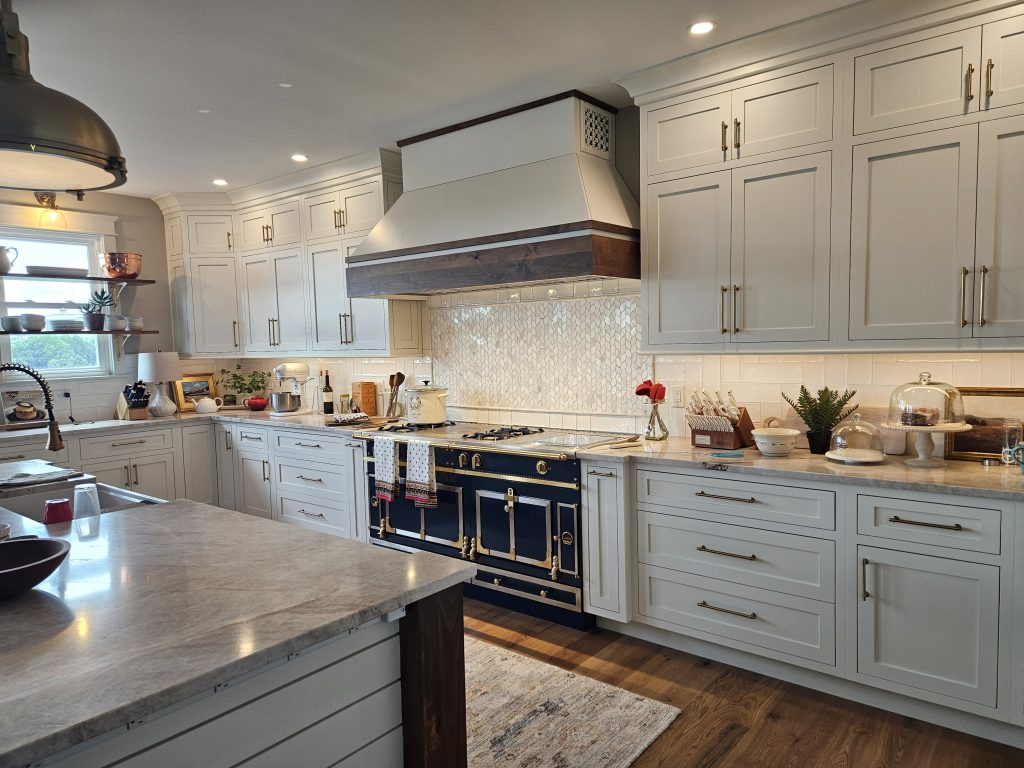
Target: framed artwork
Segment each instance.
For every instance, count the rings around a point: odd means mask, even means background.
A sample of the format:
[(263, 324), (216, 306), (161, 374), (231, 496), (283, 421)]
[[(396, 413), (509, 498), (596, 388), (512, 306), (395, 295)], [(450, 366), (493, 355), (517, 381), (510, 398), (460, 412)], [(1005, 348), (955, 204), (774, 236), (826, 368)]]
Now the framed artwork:
[(216, 397), (216, 379), (212, 372), (185, 376), (181, 379), (174, 382), (174, 399), (180, 411), (195, 411), (194, 401), (206, 397)]
[(1000, 458), (1003, 446), (1003, 426), (1009, 420), (1024, 421), (1024, 388), (994, 387), (962, 387), (958, 388), (963, 398), (966, 421), (974, 427), (968, 432), (948, 434), (945, 441), (945, 456), (950, 459), (978, 461), (985, 458)]
[(31, 390), (7, 389), (0, 391), (0, 423), (7, 429), (13, 429), (37, 427), (42, 426), (38, 423), (43, 421), (43, 426), (49, 420), (44, 408), (44, 396), (40, 389)]

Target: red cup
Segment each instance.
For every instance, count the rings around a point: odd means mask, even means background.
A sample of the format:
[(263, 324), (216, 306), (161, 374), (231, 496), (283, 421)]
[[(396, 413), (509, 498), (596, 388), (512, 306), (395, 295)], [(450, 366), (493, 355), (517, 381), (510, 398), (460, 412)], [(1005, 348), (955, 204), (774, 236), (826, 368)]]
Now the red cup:
[(64, 498), (46, 500), (44, 507), (43, 523), (48, 525), (68, 522), (72, 520), (72, 508), (69, 499)]

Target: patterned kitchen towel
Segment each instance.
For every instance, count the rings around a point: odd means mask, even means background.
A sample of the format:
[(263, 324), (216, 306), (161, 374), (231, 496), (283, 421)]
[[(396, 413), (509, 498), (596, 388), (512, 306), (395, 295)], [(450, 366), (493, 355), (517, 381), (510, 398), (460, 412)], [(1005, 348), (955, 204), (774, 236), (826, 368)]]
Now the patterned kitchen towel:
[(374, 469), (376, 490), (375, 494), (377, 498), (391, 503), (399, 493), (398, 469), (399, 465), (398, 454), (398, 444), (394, 437), (379, 435), (374, 437)]
[(406, 493), (406, 499), (424, 507), (438, 507), (437, 496), (434, 457), (430, 443), (424, 440), (414, 440), (410, 439), (407, 444)]

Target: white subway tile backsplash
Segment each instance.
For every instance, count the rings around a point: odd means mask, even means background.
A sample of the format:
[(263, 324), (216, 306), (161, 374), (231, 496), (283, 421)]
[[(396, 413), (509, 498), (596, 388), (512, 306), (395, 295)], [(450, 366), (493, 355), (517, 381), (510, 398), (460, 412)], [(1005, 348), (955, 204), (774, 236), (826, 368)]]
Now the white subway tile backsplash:
[(989, 353), (982, 356), (981, 367), (982, 380), (986, 386), (1013, 386), (1013, 377), (1011, 367), (1011, 353)]

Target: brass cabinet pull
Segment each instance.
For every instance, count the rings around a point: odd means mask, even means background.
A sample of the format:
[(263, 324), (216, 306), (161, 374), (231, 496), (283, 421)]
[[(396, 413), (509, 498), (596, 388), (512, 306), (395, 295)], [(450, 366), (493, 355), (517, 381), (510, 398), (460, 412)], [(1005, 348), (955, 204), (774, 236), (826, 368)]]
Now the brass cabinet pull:
[(344, 331), (344, 325), (343, 316), (340, 312), (338, 315), (339, 327), (339, 342), (342, 344), (346, 343)]
[(986, 285), (989, 270), (987, 266), (982, 266), (980, 269), (981, 279), (979, 293), (980, 293), (979, 312), (979, 317), (978, 324), (980, 328), (986, 326), (985, 313)]
[(269, 228), (267, 225), (263, 225), (262, 227), (263, 239), (264, 244), (269, 242)]
[(970, 271), (965, 265), (961, 270), (961, 307), (960, 326), (961, 328), (965, 327), (968, 323), (966, 316), (967, 286), (967, 277)]
[(867, 567), (870, 561), (866, 558), (862, 558), (861, 563), (861, 578), (862, 586), (861, 599), (864, 603), (871, 595), (867, 588)]
[(724, 608), (713, 605), (702, 599), (697, 605), (699, 607), (748, 619), (756, 620), (758, 617), (756, 612), (747, 613)]
[(612, 478), (615, 477), (614, 472), (601, 472), (593, 470), (588, 470), (587, 474), (590, 476), (595, 476)]
[(966, 101), (971, 102), (975, 96), (973, 92), (973, 75), (975, 71), (973, 64), (968, 64), (966, 75)]
[(238, 324), (238, 320), (232, 320), (232, 328), (233, 342), (235, 348), (239, 347)]
[(738, 311), (739, 295), (741, 289), (739, 285), (732, 285), (734, 294), (732, 307), (733, 333), (739, 334), (740, 330), (737, 319)]
[(340, 230), (341, 226), (341, 218), (340, 216), (341, 212), (339, 208), (333, 211), (334, 216), (335, 228)]
[(946, 524), (912, 520), (904, 519), (894, 515), (888, 518), (888, 521), (893, 523), (910, 525), (955, 531), (963, 531), (964, 529), (960, 523)]
[(297, 510), (297, 512), (306, 516), (316, 518), (325, 519), (325, 515), (321, 513), (314, 513), (308, 512), (303, 508)]
[(325, 481), (321, 478), (316, 478), (308, 477), (301, 475), (296, 476), (297, 479), (309, 482), (321, 483), (321, 484)]
[(697, 547), (697, 551), (746, 560), (753, 562), (757, 560), (756, 554), (744, 555), (709, 548), (702, 544)]
[(130, 472), (130, 468), (128, 464), (123, 467), (125, 474), (125, 478), (124, 485), (127, 489), (131, 487)]
[(988, 59), (986, 66), (986, 88), (985, 93), (986, 97), (991, 98), (994, 94), (993, 85), (992, 87), (993, 79), (992, 75), (995, 64), (992, 59)]
[(266, 460), (262, 460), (261, 464), (262, 466), (262, 480), (265, 482), (270, 480), (268, 473), (269, 471), (269, 462)]
[(232, 446), (230, 438), (230, 434), (229, 430), (224, 432), (225, 442), (225, 451), (232, 451)]
[(741, 145), (741, 122), (737, 117), (734, 122), (734, 148), (738, 150)]
[(267, 317), (268, 331), (268, 340), (269, 346), (273, 346), (272, 322), (271, 318)]
[(4, 457), (0, 457), (0, 461), (7, 461), (22, 460), (26, 458), (26, 455), (22, 454), (15, 455)]
[(738, 502), (751, 504), (756, 503), (756, 498), (752, 496), (750, 497), (737, 497), (713, 494), (702, 491), (696, 491), (695, 496), (705, 498)]
[(271, 225), (267, 225), (268, 231), (268, 242), (272, 242), (274, 238), (274, 233), (273, 226)]
[(111, 447), (119, 447), (131, 445), (145, 444), (148, 441), (145, 439), (139, 439), (141, 440), (119, 441), (111, 443)]
[(227, 247), (229, 251), (232, 250), (232, 236), (231, 232), (226, 232)]
[(341, 222), (341, 227), (347, 227), (347, 217), (345, 209), (339, 209), (339, 213)]
[(297, 447), (311, 448), (315, 448), (319, 449), (323, 447), (319, 444), (313, 444), (300, 442), (296, 442), (295, 445)]
[(139, 472), (137, 463), (132, 465), (134, 478), (133, 483), (136, 487), (140, 484), (139, 478)]
[(728, 287), (723, 284), (720, 288), (721, 295), (720, 310), (720, 318), (721, 334), (728, 334), (729, 330), (726, 324), (725, 318), (727, 297), (728, 295)]
[(262, 442), (263, 438), (258, 436), (247, 434), (242, 434), (241, 437), (244, 440), (249, 440), (258, 442)]
[(728, 133), (728, 123), (722, 120), (721, 125), (721, 149), (723, 153), (728, 151), (729, 147), (728, 146), (727, 131)]

